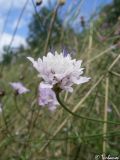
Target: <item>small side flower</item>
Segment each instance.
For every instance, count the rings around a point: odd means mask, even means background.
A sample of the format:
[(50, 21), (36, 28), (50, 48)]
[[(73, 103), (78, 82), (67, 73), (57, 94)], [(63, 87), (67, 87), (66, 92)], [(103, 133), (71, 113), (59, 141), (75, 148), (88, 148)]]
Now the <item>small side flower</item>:
[(30, 90), (25, 87), (21, 82), (11, 82), (9, 83), (11, 87), (15, 90), (16, 94), (23, 94), (29, 92)]
[(55, 92), (52, 90), (52, 86), (48, 84), (46, 84), (42, 82), (39, 84), (38, 93), (38, 103), (39, 105), (45, 107), (43, 106), (48, 106), (48, 108), (50, 111), (54, 111), (55, 110), (57, 105), (59, 104), (56, 98)]

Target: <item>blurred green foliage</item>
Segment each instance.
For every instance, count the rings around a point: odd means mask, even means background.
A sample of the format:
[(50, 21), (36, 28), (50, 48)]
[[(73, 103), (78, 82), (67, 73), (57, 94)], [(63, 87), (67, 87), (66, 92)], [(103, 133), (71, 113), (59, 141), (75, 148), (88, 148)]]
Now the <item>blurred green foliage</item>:
[(116, 23), (117, 23), (118, 19), (119, 17), (120, 19), (120, 1), (118, 0), (113, 0), (112, 4), (107, 5), (101, 10), (101, 14), (104, 14), (105, 18), (105, 21), (110, 24), (113, 25)]
[[(4, 89), (6, 91), (6, 95), (0, 99), (0, 102), (3, 106), (3, 111), (0, 115), (0, 160), (76, 160), (93, 160), (96, 155), (101, 155), (103, 152), (103, 144), (104, 140), (103, 133), (103, 128), (104, 124), (81, 119), (71, 116), (60, 106), (58, 108), (54, 113), (50, 113), (47, 108), (42, 108), (37, 105), (37, 90), (40, 80), (37, 76), (35, 71), (31, 64), (27, 61), (26, 57), (28, 56), (36, 57), (43, 56), (45, 44), (53, 11), (43, 8), (38, 14), (34, 14), (29, 27), (29, 35), (27, 40), (28, 44), (28, 48), (22, 48), (18, 50), (18, 53), (14, 63), (10, 63), (11, 59), (12, 51), (7, 55), (5, 53), (3, 61), (5, 65), (0, 65), (1, 69), (0, 78), (0, 89)], [(61, 94), (61, 99), (63, 99), (68, 108), (71, 110), (77, 105), (79, 106), (76, 113), (88, 117), (104, 120), (104, 113), (106, 94), (106, 77), (109, 78), (108, 108), (107, 113), (108, 115), (107, 120), (119, 122), (120, 116), (120, 60), (115, 62), (116, 58), (118, 57), (120, 52), (119, 39), (119, 33), (115, 31), (119, 29), (119, 5), (120, 1), (117, 0), (103, 8), (98, 18), (90, 23), (89, 27), (84, 28), (82, 32), (77, 34), (70, 28), (64, 28), (63, 22), (59, 18), (59, 14), (56, 18), (50, 39), (49, 48), (52, 46), (59, 52), (62, 45), (68, 46), (71, 50), (76, 49), (76, 56), (74, 53), (72, 56), (83, 60), (83, 65), (86, 70), (86, 75), (91, 77), (91, 81), (83, 85), (74, 88), (74, 92), (70, 94), (64, 93)], [(107, 145), (106, 148), (106, 155), (117, 156), (120, 154), (120, 145), (119, 141), (120, 137), (120, 129), (119, 125), (115, 125), (107, 124), (107, 136), (105, 139)], [(14, 99), (14, 93), (8, 84), (12, 81), (21, 81), (32, 91), (25, 95), (21, 95), (17, 97), (17, 108)], [(111, 70), (108, 69), (112, 64), (113, 66)], [(100, 81), (101, 76), (105, 77)], [(108, 26), (104, 26), (106, 22)], [(94, 85), (99, 81), (98, 85)], [(113, 7), (115, 11), (112, 12)]]
[[(29, 35), (27, 39), (28, 44), (33, 51), (35, 48), (35, 54), (39, 54), (39, 55), (41, 54), (39, 53), (44, 54), (40, 52), (43, 52), (45, 42), (46, 42), (47, 35), (49, 31), (49, 27), (51, 20), (52, 14), (53, 16), (53, 11), (46, 8), (42, 8), (39, 12), (34, 14), (31, 21), (29, 25)], [(52, 30), (52, 33), (49, 44), (49, 49), (52, 46), (54, 46), (59, 43), (60, 39), (60, 32), (62, 24), (62, 23), (59, 17), (57, 16), (54, 23)]]

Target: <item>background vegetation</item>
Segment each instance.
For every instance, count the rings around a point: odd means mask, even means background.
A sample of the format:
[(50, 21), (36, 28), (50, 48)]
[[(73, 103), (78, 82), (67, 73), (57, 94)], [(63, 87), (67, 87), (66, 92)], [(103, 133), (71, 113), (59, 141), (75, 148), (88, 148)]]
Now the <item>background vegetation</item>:
[[(59, 3), (51, 8), (43, 8), (38, 12), (36, 9), (29, 25), (29, 34), (27, 39), (28, 45), (25, 49), (22, 45), (15, 51), (10, 48), (10, 46), (4, 48), (3, 60), (0, 65), (0, 104), (2, 110), (0, 114), (0, 160), (91, 160), (95, 159), (95, 155), (100, 155), (104, 153), (107, 155), (120, 156), (120, 75), (120, 0), (114, 0), (111, 4), (104, 7), (97, 13), (92, 16), (89, 21), (86, 21), (84, 17), (79, 17), (79, 8), (82, 3), (77, 3), (75, 10), (72, 6), (67, 12), (66, 10), (65, 18), (61, 18), (61, 7), (65, 7)], [(37, 105), (37, 87), (40, 81), (36, 74), (36, 72), (26, 58), (27, 56), (31, 56), (35, 58), (44, 56), (49, 50), (61, 52), (64, 49), (72, 54), (71, 56), (78, 59), (83, 59), (83, 66), (85, 67), (86, 71), (85, 75), (90, 76), (91, 80), (90, 82), (80, 86), (74, 87), (74, 91), (72, 94), (62, 93), (61, 98), (70, 110), (77, 113), (77, 114), (96, 119), (101, 119), (105, 121), (110, 121), (118, 123), (118, 124), (101, 123), (83, 119), (72, 116), (60, 106), (58, 108), (53, 114), (45, 108), (43, 108)], [(15, 99), (14, 93), (8, 84), (13, 81), (21, 81), (32, 91), (24, 95), (20, 95)], [(79, 20), (79, 26), (72, 26), (71, 22), (78, 18)], [(81, 32), (75, 31), (81, 26)]]

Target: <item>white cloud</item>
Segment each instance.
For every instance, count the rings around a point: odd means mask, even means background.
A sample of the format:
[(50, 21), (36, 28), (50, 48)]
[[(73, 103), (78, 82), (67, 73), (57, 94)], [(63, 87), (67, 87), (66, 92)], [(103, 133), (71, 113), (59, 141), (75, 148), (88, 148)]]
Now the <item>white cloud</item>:
[[(0, 17), (0, 33), (3, 31), (4, 21), (4, 19)], [(2, 35), (0, 35), (0, 36), (1, 36)]]
[[(2, 30), (6, 19), (8, 15), (9, 22), (8, 20), (7, 26), (11, 28), (12, 29), (14, 29), (18, 20), (18, 18), (26, 2), (26, 0), (8, 0), (6, 4), (5, 1), (6, 0), (0, 0), (0, 6), (3, 6), (1, 7), (0, 16), (0, 34)], [(24, 11), (24, 15), (22, 17), (20, 21), (20, 23), (18, 27), (18, 29), (23, 27), (24, 26), (28, 27), (26, 26), (28, 25), (30, 18), (31, 20), (31, 17), (35, 11), (35, 9), (31, 0), (29, 0), (26, 8)], [(51, 1), (52, 3), (56, 1), (57, 0), (43, 0), (43, 2), (41, 6), (40, 7), (42, 7), (50, 3)], [(33, 0), (35, 4), (35, 2), (37, 0)], [(36, 9), (38, 8), (39, 10), (39, 7), (36, 8)], [(11, 24), (12, 21), (12, 26)], [(14, 13), (14, 17), (13, 15)], [(9, 12), (11, 13), (8, 13)]]
[[(13, 32), (16, 26), (18, 19), (19, 16), (21, 11), (22, 11), (23, 7), (26, 2), (26, 0), (0, 0), (0, 6), (3, 6), (1, 7), (0, 16), (0, 57), (3, 50), (3, 46), (8, 45), (9, 45), (12, 38), (12, 34), (9, 33), (6, 32), (9, 32), (13, 33)], [(20, 34), (19, 29), (22, 29), (23, 27), (24, 31), (27, 27), (29, 23), (29, 21), (34, 12), (35, 12), (34, 7), (31, 0), (29, 0), (26, 8), (22, 17), (20, 21), (20, 23), (18, 27), (17, 32), (19, 35), (16, 35), (12, 44), (12, 47), (17, 47), (21, 44), (26, 45), (25, 38), (26, 37), (20, 36)], [(39, 7), (38, 6), (38, 10), (42, 7), (49, 4), (50, 2), (54, 2), (57, 0), (43, 0), (43, 2), (39, 9)], [(5, 27), (4, 26), (4, 25), (6, 22), (7, 15), (9, 16), (8, 19), (8, 21)], [(10, 10), (10, 14), (8, 15), (8, 13)], [(4, 30), (4, 33), (1, 32)], [(35, 3), (35, 0), (34, 1)]]
[[(12, 35), (8, 33), (4, 33), (0, 41), (0, 58), (3, 50), (3, 48), (5, 45), (9, 45), (11, 41), (12, 37)], [(11, 47), (17, 48), (18, 47), (22, 44), (22, 45), (26, 46), (27, 45), (24, 37), (17, 35), (16, 35), (14, 39)]]

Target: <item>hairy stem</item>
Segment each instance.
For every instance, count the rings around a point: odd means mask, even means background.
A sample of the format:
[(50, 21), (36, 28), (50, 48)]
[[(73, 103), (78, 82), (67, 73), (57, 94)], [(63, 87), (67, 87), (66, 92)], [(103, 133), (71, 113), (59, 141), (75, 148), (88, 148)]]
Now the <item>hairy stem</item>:
[(65, 105), (61, 100), (59, 94), (56, 94), (57, 99), (60, 105), (68, 112), (72, 115), (78, 118), (84, 119), (96, 122), (102, 123), (106, 123), (113, 124), (120, 125), (120, 122), (107, 121), (95, 119), (86, 117), (87, 116), (82, 116), (75, 113), (68, 109)]

